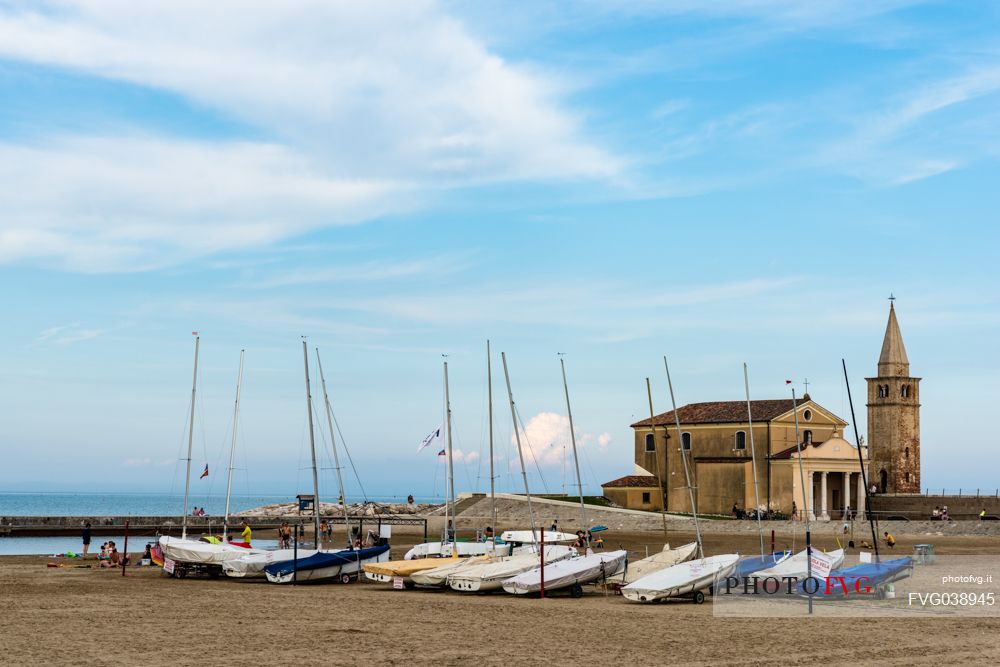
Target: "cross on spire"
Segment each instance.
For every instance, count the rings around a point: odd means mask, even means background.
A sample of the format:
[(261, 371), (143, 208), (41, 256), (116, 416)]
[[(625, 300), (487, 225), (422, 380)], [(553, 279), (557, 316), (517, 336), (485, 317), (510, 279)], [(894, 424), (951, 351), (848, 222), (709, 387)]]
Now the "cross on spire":
[(810, 383), (809, 382), (807, 378), (804, 381), (805, 393), (808, 394), (808, 387)]
[(891, 305), (894, 305), (894, 301), (896, 300), (896, 297), (894, 297), (893, 293), (890, 293), (890, 297), (888, 297), (888, 301), (889, 299), (891, 303)]

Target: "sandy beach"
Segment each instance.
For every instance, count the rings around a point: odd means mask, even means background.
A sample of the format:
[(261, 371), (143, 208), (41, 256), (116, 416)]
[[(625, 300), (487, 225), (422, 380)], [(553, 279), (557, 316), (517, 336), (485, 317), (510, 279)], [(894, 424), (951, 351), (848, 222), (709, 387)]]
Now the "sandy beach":
[[(0, 584), (6, 608), (0, 623), (0, 662), (7, 664), (204, 664), (208, 655), (214, 659), (302, 665), (325, 664), (554, 664), (570, 662), (719, 665), (759, 664), (763, 660), (785, 664), (1000, 664), (1000, 619), (890, 619), (806, 620), (714, 619), (711, 602), (699, 606), (686, 601), (644, 606), (590, 588), (582, 600), (559, 595), (542, 600), (498, 594), (468, 595), (434, 591), (396, 591), (385, 585), (366, 583), (290, 587), (251, 581), (167, 578), (158, 568), (129, 568), (128, 577), (117, 571), (70, 567), (48, 568), (49, 557), (25, 556), (0, 558)], [(938, 554), (980, 554), (996, 552), (996, 537), (949, 536), (936, 539)], [(608, 548), (623, 546), (639, 557), (662, 546), (661, 533), (614, 533), (608, 536)], [(754, 551), (757, 535), (706, 535), (705, 552)], [(393, 553), (399, 556), (416, 539), (401, 533), (394, 542)], [(895, 551), (907, 555), (921, 536), (903, 536)], [(671, 531), (671, 541), (677, 545), (694, 535)], [(792, 535), (779, 535), (778, 541), (790, 541)]]

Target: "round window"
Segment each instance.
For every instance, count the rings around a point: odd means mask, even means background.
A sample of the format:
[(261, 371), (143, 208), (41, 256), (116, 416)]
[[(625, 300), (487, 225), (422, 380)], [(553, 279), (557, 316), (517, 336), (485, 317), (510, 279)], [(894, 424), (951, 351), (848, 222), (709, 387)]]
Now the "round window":
[(807, 409), (803, 412), (803, 416), (806, 421), (810, 421), (812, 416), (812, 414), (811, 410)]

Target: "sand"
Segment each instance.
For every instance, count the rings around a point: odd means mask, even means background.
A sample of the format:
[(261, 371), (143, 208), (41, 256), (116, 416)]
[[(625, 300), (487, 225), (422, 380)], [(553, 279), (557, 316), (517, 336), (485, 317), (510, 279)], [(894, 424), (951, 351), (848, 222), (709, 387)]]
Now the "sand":
[[(387, 586), (365, 583), (291, 587), (256, 581), (169, 579), (158, 568), (130, 568), (126, 578), (119, 571), (46, 567), (46, 557), (0, 557), (0, 663), (77, 665), (106, 664), (201, 665), (233, 660), (292, 665), (337, 664), (433, 664), (437, 665), (584, 664), (823, 664), (827, 665), (1000, 664), (1000, 619), (759, 620), (713, 618), (711, 602), (699, 606), (687, 601), (645, 606), (629, 603), (620, 597), (591, 591), (579, 600), (562, 595), (543, 600), (498, 594), (470, 595), (432, 591), (396, 591)], [(947, 536), (934, 541), (939, 553), (994, 553), (997, 539)], [(657, 534), (609, 535), (608, 547), (625, 546), (640, 556), (663, 545)], [(753, 550), (757, 536), (707, 535), (705, 551)], [(413, 540), (398, 535), (393, 554), (401, 554)], [(895, 551), (910, 554), (913, 540), (902, 539)], [(674, 533), (670, 540), (677, 545), (692, 536)]]

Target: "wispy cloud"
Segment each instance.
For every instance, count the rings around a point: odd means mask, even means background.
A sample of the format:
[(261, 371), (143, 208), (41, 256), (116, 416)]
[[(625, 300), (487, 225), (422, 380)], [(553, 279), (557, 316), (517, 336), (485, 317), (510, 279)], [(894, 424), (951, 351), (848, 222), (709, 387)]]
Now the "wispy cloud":
[(66, 345), (92, 339), (101, 335), (106, 332), (102, 329), (84, 328), (77, 323), (73, 324), (56, 326), (44, 330), (35, 338), (36, 342), (47, 342), (57, 344)]
[(384, 260), (359, 264), (345, 264), (325, 268), (303, 269), (279, 273), (251, 281), (248, 286), (263, 289), (309, 284), (349, 282), (359, 283), (379, 282), (433, 275), (446, 275), (467, 270), (471, 266), (470, 253), (444, 254), (417, 260), (403, 261)]

